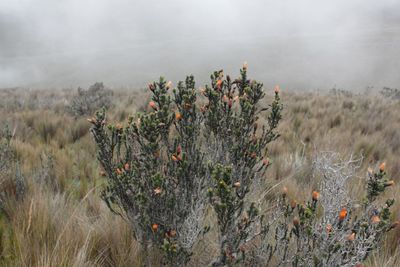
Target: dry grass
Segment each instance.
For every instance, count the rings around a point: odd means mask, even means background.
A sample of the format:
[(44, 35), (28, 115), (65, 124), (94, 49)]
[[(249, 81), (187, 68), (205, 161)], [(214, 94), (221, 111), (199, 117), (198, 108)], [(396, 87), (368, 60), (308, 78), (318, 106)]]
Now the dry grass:
[[(1, 205), (0, 224), (0, 265), (5, 266), (136, 266), (140, 264), (140, 250), (129, 229), (129, 225), (121, 218), (111, 213), (98, 196), (104, 180), (100, 177), (94, 144), (88, 132), (89, 125), (84, 118), (75, 119), (64, 111), (72, 91), (53, 91), (32, 92), (21, 90), (0, 91), (0, 105), (1, 123), (8, 123), (15, 132), (12, 142), (26, 182), (27, 191), (23, 199), (17, 200), (10, 189)], [(280, 129), (281, 137), (270, 148), (270, 157), (273, 164), (267, 173), (266, 186), (281, 183), (288, 188), (290, 197), (301, 201), (307, 198), (317, 183), (311, 175), (311, 161), (315, 151), (332, 150), (345, 155), (352, 153), (364, 155), (364, 163), (358, 175), (349, 186), (356, 197), (361, 198), (361, 182), (368, 166), (375, 166), (384, 160), (387, 164), (387, 171), (397, 183), (400, 179), (400, 102), (373, 96), (345, 96), (316, 93), (303, 93), (283, 92), (284, 113)], [(148, 92), (130, 90), (116, 90), (114, 97), (114, 106), (110, 112), (109, 121), (126, 121), (129, 115), (147, 108)], [(390, 234), (381, 249), (372, 255), (368, 261), (368, 266), (399, 266), (400, 253), (397, 247), (400, 241), (400, 229)], [(190, 265), (206, 264), (205, 256), (213, 253), (212, 234), (198, 248)], [(399, 219), (400, 190), (397, 184), (386, 194), (396, 199), (394, 219)], [(49, 169), (44, 159), (49, 155), (53, 158), (53, 167)], [(53, 182), (43, 181), (40, 176), (52, 176)], [(279, 191), (279, 187), (266, 197), (271, 198)]]

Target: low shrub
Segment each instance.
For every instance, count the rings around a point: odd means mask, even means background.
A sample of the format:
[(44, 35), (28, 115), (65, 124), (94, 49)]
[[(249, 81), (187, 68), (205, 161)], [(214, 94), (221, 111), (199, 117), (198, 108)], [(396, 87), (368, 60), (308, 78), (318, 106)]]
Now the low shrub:
[(86, 90), (79, 88), (77, 90), (77, 94), (72, 98), (68, 107), (68, 111), (75, 116), (78, 117), (78, 116), (91, 115), (97, 110), (101, 108), (105, 108), (107, 109), (111, 107), (112, 101), (113, 91), (106, 89), (103, 83), (95, 83)]

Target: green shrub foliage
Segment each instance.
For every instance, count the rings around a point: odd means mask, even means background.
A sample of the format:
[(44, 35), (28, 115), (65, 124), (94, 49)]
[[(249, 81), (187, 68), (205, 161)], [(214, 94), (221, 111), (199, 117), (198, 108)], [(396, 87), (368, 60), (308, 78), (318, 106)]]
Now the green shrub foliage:
[[(281, 117), (282, 107), (277, 89), (270, 107), (261, 107), (261, 101), (265, 95), (262, 84), (247, 78), (247, 65), (240, 70), (240, 76), (237, 80), (224, 75), (222, 70), (214, 72), (211, 76), (211, 85), (196, 91), (194, 76), (188, 76), (184, 82), (179, 82), (174, 90), (171, 83), (162, 78), (157, 82), (149, 84), (149, 90), (153, 93), (147, 112), (129, 118), (128, 124), (111, 124), (107, 122), (104, 109), (96, 113), (95, 117), (89, 120), (93, 125), (91, 130), (99, 151), (98, 158), (107, 178), (107, 186), (102, 195), (111, 210), (127, 218), (131, 224), (134, 235), (142, 243), (145, 253), (152, 245), (163, 250), (165, 263), (176, 266), (185, 264), (190, 258), (194, 246), (204, 233), (208, 230), (203, 221), (209, 202), (215, 212), (218, 226), (220, 249), (219, 257), (212, 263), (217, 266), (231, 264), (237, 261), (232, 255), (238, 254), (241, 247), (249, 237), (250, 227), (259, 217), (256, 205), (246, 200), (246, 196), (251, 192), (254, 180), (262, 176), (269, 164), (266, 153), (267, 144), (279, 137), (275, 130)], [(260, 116), (266, 116), (268, 124), (260, 127), (258, 120)]]

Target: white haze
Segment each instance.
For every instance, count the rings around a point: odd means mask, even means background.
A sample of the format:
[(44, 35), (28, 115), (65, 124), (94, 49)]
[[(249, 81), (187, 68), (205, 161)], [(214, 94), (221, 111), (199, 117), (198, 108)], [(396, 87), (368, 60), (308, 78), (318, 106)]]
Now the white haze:
[(251, 75), (269, 86), (279, 84), (283, 87), (297, 89), (330, 88), (334, 86), (349, 89), (363, 88), (367, 86), (383, 87), (381, 86), (400, 87), (400, 0), (337, 0), (333, 1), (311, 0), (195, 0), (142, 0), (0, 0), (0, 87), (24, 86), (29, 87), (67, 87), (86, 86), (99, 80), (110, 86), (131, 86), (140, 87), (162, 75), (173, 81), (181, 80), (188, 74), (194, 74), (200, 83), (206, 82), (211, 71), (222, 68), (236, 76), (244, 60), (248, 62)]

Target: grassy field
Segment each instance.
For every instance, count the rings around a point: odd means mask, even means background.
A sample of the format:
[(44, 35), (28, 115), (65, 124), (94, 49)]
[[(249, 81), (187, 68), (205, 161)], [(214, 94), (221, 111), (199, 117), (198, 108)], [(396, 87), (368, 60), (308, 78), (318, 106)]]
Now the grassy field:
[[(96, 148), (89, 131), (90, 125), (85, 116), (76, 118), (65, 111), (76, 90), (41, 90), (5, 89), (0, 91), (0, 124), (9, 126), (12, 135), (11, 144), (16, 153), (16, 160), (1, 174), (0, 261), (1, 266), (138, 266), (142, 260), (139, 247), (131, 234), (129, 224), (121, 218), (111, 213), (99, 196), (104, 183), (96, 157)], [(317, 151), (337, 151), (345, 158), (352, 154), (363, 157), (363, 164), (348, 187), (354, 197), (361, 199), (361, 191), (368, 167), (376, 167), (382, 162), (386, 162), (387, 172), (396, 183), (400, 180), (400, 101), (382, 97), (375, 92), (357, 95), (340, 91), (318, 92), (287, 92), (283, 90), (282, 101), (284, 105), (283, 118), (279, 128), (281, 137), (270, 146), (269, 152), (272, 163), (265, 178), (265, 186), (276, 188), (267, 196), (272, 199), (285, 185), (288, 189), (288, 195), (300, 202), (308, 198), (317, 183), (312, 174), (312, 161)], [(114, 90), (113, 105), (108, 114), (108, 121), (126, 123), (129, 115), (148, 108), (149, 94), (146, 90), (125, 90)], [(400, 228), (390, 233), (382, 246), (368, 259), (367, 266), (400, 266), (400, 252), (397, 248), (400, 241)], [(199, 244), (190, 266), (206, 264), (214, 252), (212, 236), (208, 236), (206, 244)], [(384, 194), (396, 200), (393, 220), (399, 220), (400, 192), (397, 184)], [(272, 90), (266, 94), (272, 96)]]

